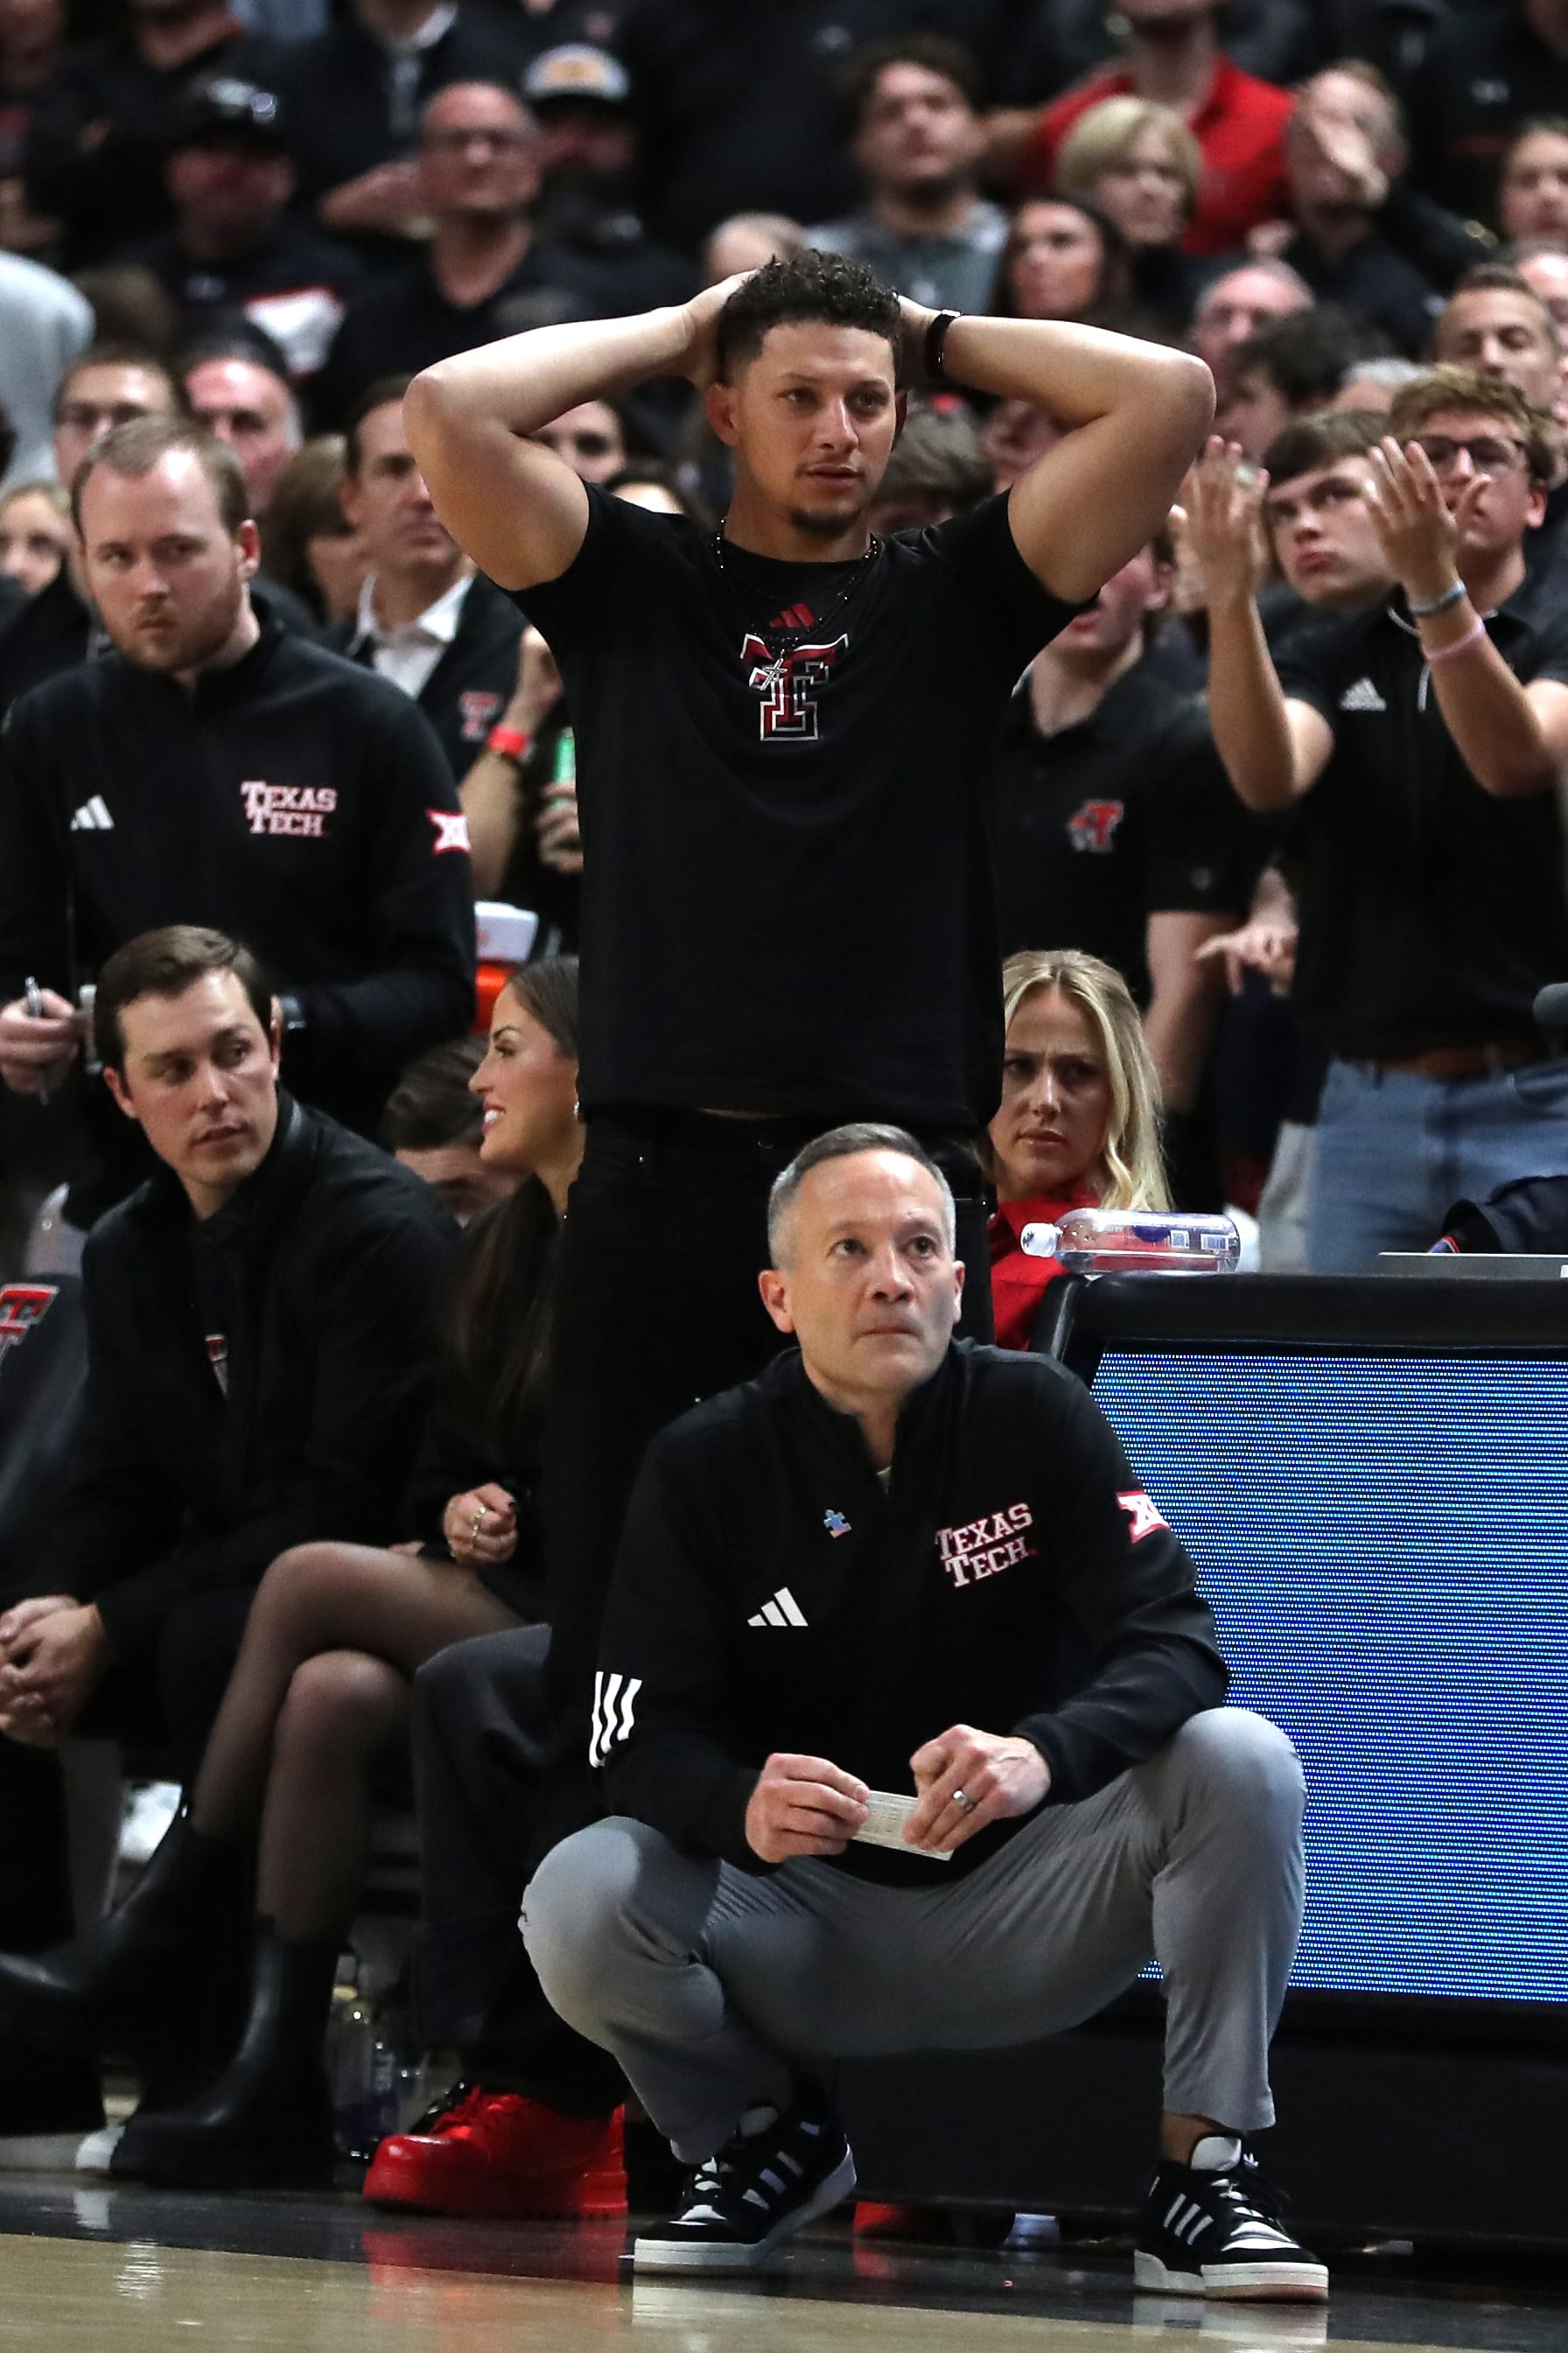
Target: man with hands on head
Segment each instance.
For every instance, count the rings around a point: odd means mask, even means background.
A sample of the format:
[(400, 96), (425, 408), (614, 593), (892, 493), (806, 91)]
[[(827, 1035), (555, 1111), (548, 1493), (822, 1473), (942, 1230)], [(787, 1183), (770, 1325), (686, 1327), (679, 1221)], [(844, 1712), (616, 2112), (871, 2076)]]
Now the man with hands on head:
[[(590, 1132), (563, 1258), (544, 1523), (553, 1581), (552, 1680), (585, 1705), (596, 1620), (625, 1502), (647, 1437), (695, 1398), (750, 1375), (776, 1345), (754, 1293), (766, 1187), (803, 1141), (838, 1116), (900, 1117), (962, 1165), (994, 1104), (1000, 1056), (999, 965), (984, 787), (1008, 693), (1024, 665), (1160, 522), (1213, 409), (1210, 377), (1193, 357), (1073, 324), (940, 315), (900, 299), (852, 260), (808, 252), (641, 317), (545, 327), (438, 364), (415, 381), (405, 405), (410, 441), (439, 513), (489, 576), (521, 596), (555, 656), (574, 717), (584, 850), (582, 1097)], [(921, 374), (1049, 407), (1064, 435), (1009, 492), (928, 532), (879, 542), (867, 520), (903, 415), (903, 385)], [(584, 480), (534, 434), (566, 410), (663, 374), (688, 375), (736, 460), (736, 493), (720, 533), (632, 505)], [(627, 1363), (624, 1300), (665, 1250), (686, 1311), (654, 1358)], [(984, 1250), (980, 1187), (972, 1168), (963, 1183), (965, 1250)], [(695, 1242), (690, 1188), (700, 1186), (708, 1210)]]
[[(597, 1810), (584, 1761), (599, 1622), (626, 1504), (647, 1439), (697, 1400), (751, 1377), (781, 1344), (757, 1296), (768, 1187), (804, 1143), (838, 1120), (899, 1120), (954, 1174), (961, 1253), (979, 1270), (967, 1314), (988, 1330), (986, 1208), (973, 1145), (996, 1103), (1001, 1060), (1000, 963), (987, 787), (1007, 698), (1026, 663), (1160, 523), (1212, 415), (1212, 379), (1194, 357), (1073, 324), (939, 315), (900, 298), (853, 260), (805, 251), (643, 316), (544, 327), (439, 363), (416, 380), (405, 402), (409, 440), (439, 514), (487, 575), (519, 596), (554, 657), (573, 718), (583, 856), (581, 1098), (588, 1132), (560, 1259), (541, 1518), (552, 1629), (546, 1683), (563, 1769), (543, 1800), (532, 1855)], [(878, 539), (868, 520), (904, 413), (904, 385), (924, 375), (1049, 408), (1063, 431), (1007, 492), (928, 531)], [(719, 532), (617, 499), (535, 438), (552, 419), (661, 375), (688, 376), (736, 463), (733, 501)], [(626, 1310), (656, 1260), (680, 1308), (651, 1351), (626, 1347)], [(548, 2141), (559, 2071), (513, 2072)]]
[(1301, 929), (1293, 991), (1303, 1019), (1332, 1055), (1320, 1119), (1310, 1233), (1314, 1271), (1361, 1271), (1384, 1250), (1426, 1247), (1456, 1192), (1478, 1193), (1519, 1174), (1563, 1169), (1568, 1069), (1550, 1060), (1531, 1018), (1534, 995), (1568, 957), (1568, 905), (1556, 788), (1568, 757), (1568, 607), (1547, 575), (1528, 579), (1524, 537), (1543, 510), (1553, 455), (1548, 420), (1509, 384), (1440, 366), (1399, 392), (1364, 494), (1395, 591), (1386, 604), (1297, 630), (1271, 659), (1256, 612), (1264, 564), (1256, 522), (1269, 484), (1230, 447), (1212, 440), (1189, 488), (1189, 527), (1209, 585), (1212, 720), (1217, 746), (1237, 794), (1255, 810), (1292, 812)]
[(696, 2179), (681, 2212), (636, 2242), (643, 2268), (748, 2270), (855, 2187), (851, 2153), (802, 2061), (915, 2049), (1003, 2047), (1064, 2029), (1096, 2012), (1158, 1955), (1169, 2000), (1163, 2149), (1138, 2237), (1138, 2284), (1215, 2296), (1321, 2298), (1325, 2270), (1276, 2224), (1242, 2137), (1272, 2122), (1266, 2054), (1300, 1924), (1302, 1776), (1289, 1741), (1250, 1712), (1222, 1707), (1227, 1675), (1189, 1562), (1086, 1390), (1057, 1363), (953, 1340), (962, 1287), (952, 1196), (934, 1161), (907, 1133), (863, 1123), (814, 1139), (773, 1185), (763, 1303), (798, 1349), (684, 1418), (653, 1441), (633, 1497), (606, 1612), (589, 1750), (612, 1813), (549, 1855), (524, 1895), (523, 1934), (547, 1994), (569, 2024), (610, 2052)]

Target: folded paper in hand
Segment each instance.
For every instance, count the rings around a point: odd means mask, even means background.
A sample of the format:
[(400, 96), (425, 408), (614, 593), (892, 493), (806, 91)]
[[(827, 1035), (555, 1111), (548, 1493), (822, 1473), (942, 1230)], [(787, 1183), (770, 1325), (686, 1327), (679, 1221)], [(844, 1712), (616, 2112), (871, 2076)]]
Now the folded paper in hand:
[(906, 1854), (943, 1863), (952, 1862), (952, 1852), (909, 1843), (902, 1833), (919, 1801), (918, 1798), (872, 1790), (869, 1794), (868, 1820), (854, 1835), (854, 1841), (898, 1850)]

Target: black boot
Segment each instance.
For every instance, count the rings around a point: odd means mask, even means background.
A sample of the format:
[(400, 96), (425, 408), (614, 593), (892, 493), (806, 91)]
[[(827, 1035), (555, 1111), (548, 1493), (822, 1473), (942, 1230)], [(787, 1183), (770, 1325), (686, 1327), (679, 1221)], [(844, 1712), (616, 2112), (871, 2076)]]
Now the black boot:
[(242, 1892), (252, 1868), (247, 1845), (202, 1837), (182, 1812), (170, 1828), (124, 1900), (82, 1935), (44, 1955), (0, 1957), (0, 2031), (38, 2049), (74, 2055), (111, 2046), (135, 2056), (174, 2003), (183, 2000), (189, 1962), (200, 1959), (200, 1943), (210, 1921)]
[(335, 2156), (331, 2098), (323, 2061), (323, 2043), (333, 1984), (339, 1940), (291, 1940), (278, 1936), (269, 1920), (258, 1923), (250, 2009), (238, 2051), (205, 2095), (181, 2108), (132, 2117), (111, 2159), (111, 2173), (162, 2186), (236, 2189), (330, 2185)]

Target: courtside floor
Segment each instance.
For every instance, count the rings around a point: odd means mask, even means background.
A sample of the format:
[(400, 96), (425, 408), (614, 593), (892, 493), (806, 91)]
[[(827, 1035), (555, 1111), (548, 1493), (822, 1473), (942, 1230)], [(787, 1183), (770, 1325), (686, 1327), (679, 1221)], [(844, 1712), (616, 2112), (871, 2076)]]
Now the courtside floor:
[(837, 2223), (817, 2230), (758, 2280), (718, 2284), (630, 2276), (621, 2226), (400, 2221), (375, 2215), (354, 2196), (205, 2197), (78, 2183), (68, 2176), (0, 2176), (0, 2353), (1285, 2353), (1315, 2344), (1402, 2353), (1568, 2353), (1568, 2262), (1521, 2271), (1475, 2259), (1418, 2267), (1394, 2253), (1346, 2257), (1329, 2310), (1192, 2305), (1131, 2294), (1126, 2251), (1107, 2242), (1058, 2246), (1022, 2254), (857, 2247)]

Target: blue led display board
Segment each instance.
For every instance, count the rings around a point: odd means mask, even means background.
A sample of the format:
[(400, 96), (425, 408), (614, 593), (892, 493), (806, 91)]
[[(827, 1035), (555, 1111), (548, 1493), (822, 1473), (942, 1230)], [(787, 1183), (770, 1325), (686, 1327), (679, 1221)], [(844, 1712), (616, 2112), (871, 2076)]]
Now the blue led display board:
[(1307, 1925), (1291, 1983), (1306, 1990), (1521, 2002), (1568, 2002), (1568, 1363), (1443, 1357), (1158, 1350), (1102, 1355), (1092, 1385), (1142, 1481), (1194, 1558), (1234, 1674), (1233, 1702), (1256, 1708), (1289, 1734), (1302, 1759), (1309, 1789)]

